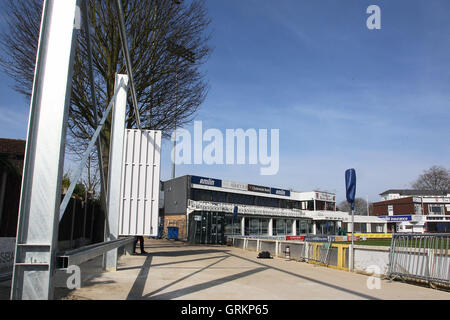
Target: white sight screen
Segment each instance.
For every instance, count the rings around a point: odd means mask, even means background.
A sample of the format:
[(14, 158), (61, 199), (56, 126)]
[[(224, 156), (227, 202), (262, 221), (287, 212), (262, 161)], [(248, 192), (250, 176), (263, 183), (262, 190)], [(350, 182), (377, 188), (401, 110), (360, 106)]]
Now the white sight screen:
[(125, 130), (122, 175), (121, 201), (119, 219), (119, 234), (123, 236), (157, 236), (158, 230), (159, 199), (160, 179), (161, 144), (162, 136), (161, 131), (135, 130), (130, 130)]

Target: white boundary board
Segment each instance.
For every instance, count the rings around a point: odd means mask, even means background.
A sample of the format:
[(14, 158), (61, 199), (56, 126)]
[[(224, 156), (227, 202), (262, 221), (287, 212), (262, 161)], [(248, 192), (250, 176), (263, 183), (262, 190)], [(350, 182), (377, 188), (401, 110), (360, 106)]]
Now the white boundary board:
[(160, 179), (161, 148), (162, 136), (161, 131), (138, 130), (133, 130), (125, 129), (123, 158), (122, 167), (122, 178), (121, 197), (119, 217), (119, 234), (122, 236), (157, 236), (158, 229)]

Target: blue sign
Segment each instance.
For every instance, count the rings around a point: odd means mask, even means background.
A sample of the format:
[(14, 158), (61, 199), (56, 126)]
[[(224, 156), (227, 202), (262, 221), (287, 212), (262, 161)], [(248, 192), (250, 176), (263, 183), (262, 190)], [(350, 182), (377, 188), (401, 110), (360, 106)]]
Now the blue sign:
[(220, 180), (208, 178), (196, 176), (192, 176), (191, 179), (191, 183), (194, 184), (209, 186), (216, 187), (222, 187), (222, 180)]
[(271, 188), (271, 194), (276, 195), (290, 197), (291, 193), (289, 190), (285, 190), (281, 189)]
[(306, 236), (305, 239), (306, 242), (329, 242), (327, 241), (332, 240), (329, 236), (323, 235), (313, 235), (311, 236)]
[(235, 206), (234, 208), (233, 215), (234, 213), (233, 218), (235, 221), (238, 217), (238, 206)]
[(356, 173), (355, 169), (350, 169), (345, 172), (346, 189), (346, 194), (347, 200), (351, 205), (351, 209), (354, 210), (355, 208), (355, 204), (354, 206), (355, 201), (356, 189)]
[(412, 221), (412, 216), (385, 216), (383, 218), (390, 222), (399, 222), (408, 221)]

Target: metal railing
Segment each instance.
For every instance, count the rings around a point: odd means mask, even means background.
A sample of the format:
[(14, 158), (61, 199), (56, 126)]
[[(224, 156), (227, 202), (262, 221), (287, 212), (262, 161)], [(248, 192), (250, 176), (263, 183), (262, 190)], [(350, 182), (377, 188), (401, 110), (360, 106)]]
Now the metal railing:
[(97, 257), (103, 255), (112, 250), (125, 247), (125, 251), (131, 253), (133, 249), (134, 245), (135, 239), (134, 237), (128, 237), (123, 239), (100, 243), (61, 253), (57, 255), (57, 267), (63, 269), (67, 268), (73, 265), (81, 265), (81, 264)]
[[(344, 270), (348, 270), (348, 245), (326, 242), (314, 242), (288, 241), (252, 238), (246, 237), (235, 236), (231, 237), (228, 237), (234, 247), (250, 251), (260, 252), (265, 251), (269, 252), (272, 256), (282, 258), (314, 264)], [(290, 250), (286, 250), (288, 246)]]
[(396, 278), (424, 281), (430, 284), (439, 284), (450, 285), (450, 259), (449, 252), (450, 234), (395, 234), (392, 239), (389, 258), (389, 265), (388, 278), (392, 280)]

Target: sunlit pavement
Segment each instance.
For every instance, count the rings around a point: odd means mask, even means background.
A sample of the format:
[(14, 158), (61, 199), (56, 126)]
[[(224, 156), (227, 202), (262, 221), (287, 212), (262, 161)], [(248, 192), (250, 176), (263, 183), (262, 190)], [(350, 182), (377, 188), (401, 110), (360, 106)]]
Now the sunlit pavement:
[(183, 299), (196, 300), (315, 300), (394, 299), (450, 299), (450, 293), (425, 287), (394, 281), (381, 280), (381, 289), (371, 289), (367, 287), (368, 276), (276, 258), (268, 260), (256, 259), (257, 253), (226, 246), (192, 246), (177, 242), (162, 240), (146, 240), (147, 255), (122, 256), (119, 261), (118, 271), (86, 276), (89, 280), (84, 282), (81, 289), (75, 291), (57, 290), (57, 299), (130, 300), (146, 299), (161, 300)]

